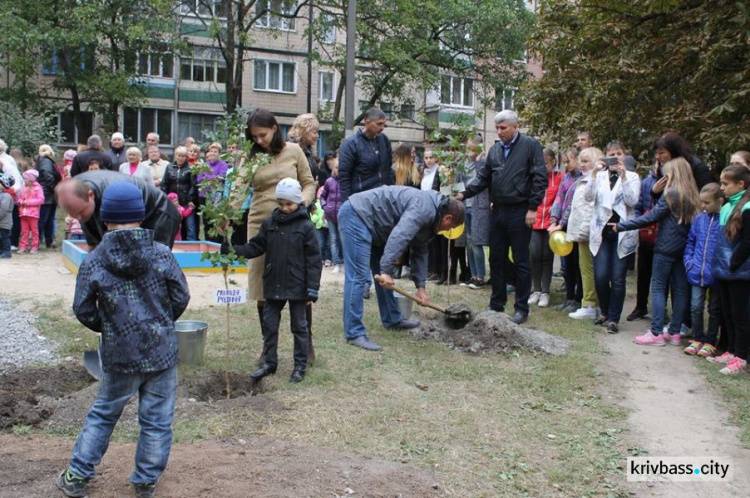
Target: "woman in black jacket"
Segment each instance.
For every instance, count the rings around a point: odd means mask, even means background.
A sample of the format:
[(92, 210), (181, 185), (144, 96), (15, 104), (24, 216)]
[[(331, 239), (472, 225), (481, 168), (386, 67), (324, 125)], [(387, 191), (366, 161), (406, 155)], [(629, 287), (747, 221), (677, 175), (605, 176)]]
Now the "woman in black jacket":
[(56, 202), (55, 201), (54, 192), (56, 185), (63, 179), (54, 161), (54, 153), (51, 147), (46, 144), (39, 146), (39, 156), (36, 162), (35, 168), (39, 174), (37, 182), (42, 186), (44, 193), (44, 202), (41, 208), (39, 222), (39, 233), (44, 239), (45, 244), (47, 248), (54, 248)]
[(195, 210), (197, 195), (196, 179), (191, 169), (186, 148), (182, 146), (175, 148), (174, 157), (174, 163), (167, 166), (161, 184), (161, 190), (167, 194), (172, 193), (176, 193), (178, 197), (178, 201), (179, 205), (185, 208), (193, 209), (193, 212), (182, 221), (181, 232), (182, 240), (198, 240), (196, 215)]

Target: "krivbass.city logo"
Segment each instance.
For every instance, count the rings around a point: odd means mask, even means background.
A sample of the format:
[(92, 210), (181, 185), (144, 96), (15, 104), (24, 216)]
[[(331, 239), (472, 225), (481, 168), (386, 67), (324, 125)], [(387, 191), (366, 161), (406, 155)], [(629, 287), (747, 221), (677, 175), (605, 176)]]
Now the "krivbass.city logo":
[(733, 464), (730, 458), (722, 457), (628, 457), (626, 473), (628, 482), (679, 481), (688, 482), (726, 482), (733, 480)]

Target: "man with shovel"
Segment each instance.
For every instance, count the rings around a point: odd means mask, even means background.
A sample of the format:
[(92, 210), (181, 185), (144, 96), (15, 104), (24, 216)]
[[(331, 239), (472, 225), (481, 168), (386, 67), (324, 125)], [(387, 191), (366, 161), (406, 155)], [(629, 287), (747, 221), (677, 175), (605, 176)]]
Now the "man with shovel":
[(464, 222), (465, 212), (463, 204), (433, 191), (422, 191), (410, 187), (394, 186), (384, 186), (352, 195), (342, 206), (338, 214), (344, 253), (345, 267), (344, 302), (343, 311), (344, 335), (349, 344), (371, 351), (381, 351), (381, 346), (369, 339), (363, 321), (364, 294), (371, 284), (372, 275), (379, 275), (380, 285), (375, 285), (381, 321), (386, 328), (410, 329), (419, 326), (419, 321), (403, 319), (393, 294), (394, 282), (391, 276), (396, 261), (410, 248), (411, 277), (417, 288), (416, 296), (422, 305), (429, 304), (429, 298), (425, 290), (428, 243), (438, 232), (457, 227)]

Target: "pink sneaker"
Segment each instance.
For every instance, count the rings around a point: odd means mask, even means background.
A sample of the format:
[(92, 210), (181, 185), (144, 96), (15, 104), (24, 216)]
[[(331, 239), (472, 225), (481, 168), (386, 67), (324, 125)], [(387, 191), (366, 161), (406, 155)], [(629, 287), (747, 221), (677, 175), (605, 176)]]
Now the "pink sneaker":
[(665, 332), (661, 335), (664, 335), (665, 341), (665, 342), (674, 346), (681, 346), (681, 341), (682, 339), (680, 333), (672, 335), (667, 332)]
[(689, 345), (683, 351), (686, 355), (696, 356), (701, 349), (703, 345), (701, 342), (695, 341), (691, 341)]
[(638, 336), (634, 338), (633, 342), (639, 345), (650, 346), (663, 346), (667, 344), (663, 333), (657, 336), (653, 334), (649, 329), (644, 335)]
[(745, 371), (747, 361), (737, 357), (734, 357), (728, 361), (725, 367), (720, 370), (720, 373), (727, 375), (736, 375), (740, 374)]
[(697, 356), (707, 358), (712, 357), (715, 355), (716, 349), (713, 345), (706, 343), (704, 343), (702, 347), (700, 349), (697, 354)]
[(712, 357), (707, 357), (706, 360), (710, 362), (723, 364), (727, 364), (729, 360), (731, 360), (735, 356), (729, 352), (725, 352), (725, 353), (717, 357), (716, 356)]

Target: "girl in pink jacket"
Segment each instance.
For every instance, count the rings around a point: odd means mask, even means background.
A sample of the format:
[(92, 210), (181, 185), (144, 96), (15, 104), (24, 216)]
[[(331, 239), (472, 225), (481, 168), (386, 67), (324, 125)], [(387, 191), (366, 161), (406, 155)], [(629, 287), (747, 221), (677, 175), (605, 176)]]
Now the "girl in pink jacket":
[(21, 232), (18, 252), (22, 253), (27, 249), (29, 234), (31, 234), (31, 246), (30, 253), (35, 255), (38, 251), (39, 241), (39, 231), (38, 226), (40, 215), (41, 206), (44, 201), (44, 195), (42, 186), (37, 182), (38, 174), (36, 170), (31, 169), (24, 172), (23, 176), (25, 184), (18, 195), (17, 204), (19, 208), (19, 212), (21, 228)]

